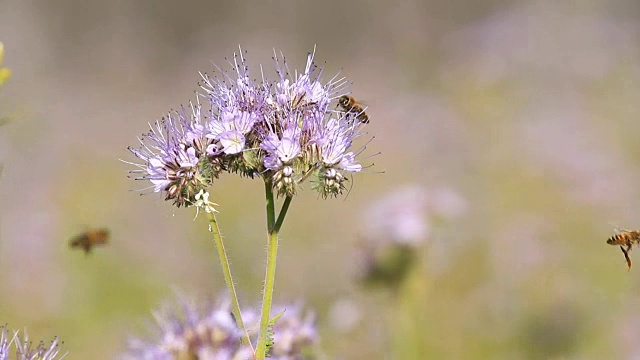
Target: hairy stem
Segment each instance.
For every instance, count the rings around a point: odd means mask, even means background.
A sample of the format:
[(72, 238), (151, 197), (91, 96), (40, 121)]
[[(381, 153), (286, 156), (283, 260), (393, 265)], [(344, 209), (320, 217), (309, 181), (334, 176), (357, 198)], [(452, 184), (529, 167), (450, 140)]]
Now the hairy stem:
[(210, 211), (209, 216), (210, 230), (213, 234), (214, 241), (217, 249), (224, 276), (225, 282), (229, 293), (231, 297), (233, 312), (237, 325), (243, 332), (243, 342), (249, 345), (253, 349), (249, 336), (244, 324), (232, 276), (228, 259), (218, 224), (214, 213)]
[(269, 178), (265, 178), (265, 194), (266, 200), (267, 222), (267, 231), (271, 232), (275, 221), (275, 202), (272, 187), (272, 180)]
[(268, 327), (270, 319), (270, 312), (272, 304), (275, 281), (277, 252), (278, 248), (278, 234), (291, 201), (291, 197), (287, 197), (279, 214), (277, 222), (276, 223), (274, 197), (270, 179), (265, 182), (265, 187), (267, 218), (268, 242), (268, 249), (267, 264), (263, 294), (260, 326), (256, 351), (256, 359), (261, 360), (265, 359), (268, 336)]

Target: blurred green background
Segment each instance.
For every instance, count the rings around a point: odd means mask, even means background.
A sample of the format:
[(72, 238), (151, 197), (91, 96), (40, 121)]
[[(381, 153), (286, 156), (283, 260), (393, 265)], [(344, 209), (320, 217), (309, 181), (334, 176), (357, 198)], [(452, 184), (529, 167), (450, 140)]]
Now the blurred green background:
[[(224, 66), (239, 45), (246, 50), (255, 76), (261, 63), (269, 75), (273, 47), (284, 52), (291, 67), (303, 68), (307, 52), (317, 46), (316, 61), (325, 65), (325, 80), (340, 70), (353, 82), (352, 93), (368, 104), (370, 145), (361, 162), (375, 165), (356, 177), (349, 198), (323, 201), (308, 188), (294, 199), (282, 233), (275, 298), (281, 303), (302, 300), (315, 311), (327, 358), (366, 359), (591, 359), (640, 357), (640, 266), (627, 273), (622, 252), (605, 243), (616, 227), (640, 229), (640, 1), (407, 1), (403, 2), (187, 1), (69, 1), (44, 2), (7, 0), (0, 2), (0, 39), (5, 45), (5, 62), (13, 75), (0, 91), (0, 116), (11, 116), (11, 122), (0, 129), (0, 162), (5, 166), (0, 180), (0, 321), (16, 329), (27, 328), (32, 339), (62, 338), (69, 359), (110, 359), (125, 349), (126, 334), (144, 335), (151, 309), (174, 298), (174, 289), (196, 297), (212, 297), (225, 287), (205, 218), (193, 220), (194, 210), (175, 209), (157, 194), (142, 196), (133, 191), (148, 185), (127, 179), (128, 166), (117, 159), (135, 160), (126, 148), (162, 114), (192, 99), (200, 71), (212, 72), (214, 63)], [(221, 205), (219, 217), (243, 306), (259, 305), (266, 253), (264, 201), (261, 182), (226, 176), (213, 187), (213, 200)], [(388, 289), (361, 287), (357, 280), (363, 245), (372, 236), (385, 237), (371, 211), (405, 187), (424, 188), (425, 198), (400, 200), (400, 207), (420, 200), (416, 210), (424, 226), (418, 264), (401, 285)], [(88, 228), (106, 226), (112, 230), (112, 243), (88, 256), (68, 248), (68, 239)], [(432, 210), (443, 206), (445, 216)]]

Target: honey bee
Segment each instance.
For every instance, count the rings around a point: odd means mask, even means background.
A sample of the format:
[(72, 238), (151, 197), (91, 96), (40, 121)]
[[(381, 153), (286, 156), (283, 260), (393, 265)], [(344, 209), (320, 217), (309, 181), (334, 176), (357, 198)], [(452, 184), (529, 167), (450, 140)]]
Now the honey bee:
[(70, 248), (82, 248), (86, 254), (90, 253), (94, 246), (103, 245), (107, 245), (110, 233), (108, 229), (102, 228), (100, 229), (91, 229), (87, 231), (72, 238), (70, 242)]
[(342, 95), (338, 100), (338, 105), (346, 112), (355, 116), (360, 122), (364, 124), (369, 123), (369, 117), (365, 112), (362, 106), (356, 99), (352, 97), (347, 95)]
[(612, 236), (607, 240), (607, 244), (614, 245), (619, 245), (621, 250), (625, 257), (626, 263), (627, 261), (628, 270), (630, 270), (632, 266), (631, 260), (628, 254), (631, 251), (633, 243), (640, 244), (640, 230), (620, 230), (618, 233)]

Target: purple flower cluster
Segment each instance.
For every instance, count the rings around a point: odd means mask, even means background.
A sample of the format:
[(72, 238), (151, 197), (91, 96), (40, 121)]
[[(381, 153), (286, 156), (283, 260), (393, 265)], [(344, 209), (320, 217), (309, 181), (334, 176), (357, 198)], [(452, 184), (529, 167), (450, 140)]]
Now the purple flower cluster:
[(348, 83), (345, 78), (336, 76), (325, 82), (321, 82), (322, 69), (313, 64), (314, 53), (309, 54), (304, 72), (291, 74), (283, 56), (273, 56), (277, 80), (268, 80), (262, 72), (260, 80), (250, 77), (244, 54), (234, 54), (233, 73), (218, 69), (221, 75), (214, 77), (202, 74), (201, 93), (189, 109), (174, 110), (151, 126), (151, 131), (140, 139), (141, 147), (129, 149), (143, 163), (131, 163), (138, 168), (132, 171), (138, 179), (151, 180), (154, 192), (164, 192), (166, 200), (172, 200), (176, 206), (189, 206), (195, 204), (195, 195), (206, 189), (223, 172), (234, 173), (249, 177), (260, 176), (270, 182), (279, 196), (293, 196), (300, 185), (310, 177), (314, 182), (314, 187), (324, 198), (341, 194), (345, 189), (346, 173), (361, 172), (362, 166), (354, 158), (364, 147), (355, 152), (350, 150), (353, 140), (362, 134), (363, 124), (352, 111), (338, 110), (336, 99), (345, 94)]
[[(157, 324), (155, 338), (146, 340), (135, 338), (129, 338), (127, 353), (122, 355), (122, 359), (152, 359), (156, 360), (191, 359), (243, 360), (252, 358), (253, 351), (250, 345), (241, 343), (242, 331), (236, 326), (229, 303), (222, 301), (214, 306), (209, 305), (204, 311), (199, 311), (193, 303), (183, 297), (179, 297), (179, 311), (168, 308), (164, 311), (154, 313)], [(288, 360), (314, 358), (304, 354), (312, 354), (319, 341), (313, 313), (303, 314), (300, 306), (293, 305), (288, 307), (280, 307), (276, 310), (282, 314), (276, 321), (272, 328), (273, 340), (270, 350), (270, 359), (279, 360)], [(252, 331), (258, 328), (259, 314), (250, 310), (243, 312), (243, 317), (251, 336), (256, 336)]]

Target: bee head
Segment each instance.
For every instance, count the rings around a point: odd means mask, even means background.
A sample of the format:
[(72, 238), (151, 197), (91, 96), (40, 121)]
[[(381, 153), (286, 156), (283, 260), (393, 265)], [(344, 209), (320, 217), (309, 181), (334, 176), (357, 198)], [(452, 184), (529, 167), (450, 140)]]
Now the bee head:
[(339, 105), (344, 107), (348, 107), (350, 101), (349, 96), (345, 95), (342, 95), (338, 100)]

